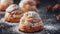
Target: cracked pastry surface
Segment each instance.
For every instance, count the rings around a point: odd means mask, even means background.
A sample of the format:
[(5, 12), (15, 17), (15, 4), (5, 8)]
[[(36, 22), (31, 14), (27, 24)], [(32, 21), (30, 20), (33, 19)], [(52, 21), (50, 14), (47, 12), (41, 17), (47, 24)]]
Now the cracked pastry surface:
[(44, 25), (39, 15), (38, 14), (38, 13), (31, 11), (33, 12), (28, 12), (24, 13), (23, 17), (20, 19), (19, 30), (23, 31), (24, 32), (33, 32), (41, 30), (43, 30), (44, 26)]
[(9, 5), (13, 4), (13, 0), (0, 0), (0, 9), (1, 11), (6, 10), (6, 9)]
[(13, 4), (11, 5), (6, 9), (5, 20), (9, 22), (19, 22), (21, 17), (23, 13), (23, 11), (17, 6), (19, 5)]

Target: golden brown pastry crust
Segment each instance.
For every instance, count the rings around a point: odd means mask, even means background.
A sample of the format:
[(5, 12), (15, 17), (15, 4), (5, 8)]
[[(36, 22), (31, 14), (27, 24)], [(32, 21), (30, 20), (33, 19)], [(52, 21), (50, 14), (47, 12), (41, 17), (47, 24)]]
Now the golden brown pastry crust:
[(27, 28), (25, 28), (27, 27), (23, 25), (25, 24), (21, 25), (23, 28), (19, 29), (19, 31), (28, 32), (32, 32), (39, 31), (43, 30), (44, 26), (43, 28), (44, 25), (37, 27), (31, 28), (33, 27)]
[(21, 17), (24, 12), (17, 6), (19, 5), (13, 4), (11, 5), (6, 9), (5, 20), (9, 22), (19, 22)]
[[(19, 30), (23, 31), (23, 32), (35, 32), (35, 31), (40, 31), (43, 30), (44, 27), (44, 25), (41, 19), (38, 17), (38, 15), (35, 14), (35, 12), (30, 12), (31, 13), (27, 12), (28, 13), (23, 15), (23, 17), (20, 19)], [(34, 15), (35, 15), (35, 18)], [(36, 16), (37, 16), (37, 17)]]
[(60, 4), (56, 4), (52, 9), (54, 11), (58, 11), (56, 10), (60, 9)]
[(21, 13), (16, 13), (15, 16), (17, 17), (12, 16), (14, 15), (10, 13), (10, 14), (7, 15), (6, 13), (5, 19), (6, 21), (11, 22), (19, 22), (21, 17)]
[(31, 0), (25, 0), (27, 1), (22, 0), (19, 4), (19, 7), (25, 12), (32, 11), (36, 11), (37, 10), (36, 7), (36, 2), (33, 0), (29, 1)]

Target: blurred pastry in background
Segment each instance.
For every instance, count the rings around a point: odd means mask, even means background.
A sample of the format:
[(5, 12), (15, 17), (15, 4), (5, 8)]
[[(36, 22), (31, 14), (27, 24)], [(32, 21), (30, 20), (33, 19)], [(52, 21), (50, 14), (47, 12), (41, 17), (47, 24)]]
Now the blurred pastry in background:
[(52, 6), (51, 5), (47, 5), (47, 10), (51, 10), (52, 8)]
[(60, 13), (57, 17), (57, 20), (60, 21)]
[(54, 11), (58, 11), (56, 10), (60, 9), (60, 4), (58, 4), (54, 5), (55, 6), (51, 9)]
[(52, 6), (53, 5), (47, 5), (47, 10), (50, 11), (55, 12), (60, 10), (60, 4), (59, 3)]
[(44, 25), (39, 15), (37, 15), (39, 14), (34, 11), (29, 12), (31, 11), (24, 13), (24, 14), (20, 20), (19, 29), (20, 31), (27, 32), (32, 32), (39, 31), (43, 30), (44, 26)]
[(35, 0), (23, 0), (19, 3), (19, 7), (25, 12), (32, 11), (36, 11), (37, 9), (36, 8), (36, 4)]
[(13, 4), (13, 0), (0, 0), (0, 10), (2, 11), (6, 10), (6, 9), (9, 5)]
[(36, 5), (39, 5), (40, 4), (40, 0), (34, 0), (36, 1)]
[(5, 20), (9, 22), (19, 22), (21, 17), (23, 13), (24, 12), (20, 9), (18, 5), (14, 4), (11, 5), (6, 9)]
[(48, 13), (54, 12), (52, 10), (52, 8), (53, 6), (49, 4), (46, 6), (46, 8)]

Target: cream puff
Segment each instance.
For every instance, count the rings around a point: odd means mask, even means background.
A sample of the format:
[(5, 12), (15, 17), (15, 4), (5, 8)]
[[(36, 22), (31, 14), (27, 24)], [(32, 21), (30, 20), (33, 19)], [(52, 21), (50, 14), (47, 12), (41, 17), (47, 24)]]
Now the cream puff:
[(21, 17), (23, 13), (23, 11), (17, 6), (19, 5), (13, 4), (11, 5), (6, 9), (5, 20), (9, 22), (19, 22)]
[(35, 0), (23, 0), (19, 3), (19, 7), (25, 12), (32, 11), (36, 11), (36, 4)]
[(2, 11), (6, 10), (6, 9), (9, 5), (13, 4), (13, 0), (0, 0), (0, 10)]
[(58, 11), (56, 10), (60, 9), (60, 4), (58, 4), (54, 5), (55, 6), (51, 9), (54, 11)]
[(53, 9), (52, 8), (52, 6), (51, 5), (47, 5), (47, 10)]
[(40, 17), (39, 17), (38, 13), (37, 13), (34, 11), (29, 12), (31, 11), (24, 13), (24, 14), (20, 20), (19, 29), (20, 31), (27, 32), (33, 32), (43, 30), (44, 26), (44, 25)]

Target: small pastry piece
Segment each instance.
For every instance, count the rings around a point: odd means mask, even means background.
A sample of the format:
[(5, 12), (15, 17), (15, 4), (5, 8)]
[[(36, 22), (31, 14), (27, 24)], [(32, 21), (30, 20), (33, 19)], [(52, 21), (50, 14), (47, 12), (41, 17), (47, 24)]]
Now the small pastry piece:
[(36, 11), (36, 4), (35, 0), (23, 0), (19, 3), (19, 7), (25, 12), (32, 11)]
[(52, 9), (54, 11), (58, 11), (56, 10), (60, 9), (60, 4), (56, 4)]
[(20, 19), (19, 30), (25, 32), (33, 32), (43, 30), (44, 26), (44, 25), (41, 19), (37, 13), (34, 11), (29, 12), (31, 11), (24, 13), (23, 17)]
[(19, 5), (13, 4), (11, 5), (6, 9), (5, 20), (9, 22), (19, 22), (23, 12), (18, 6)]
[(2, 11), (6, 10), (6, 9), (9, 5), (13, 4), (13, 0), (0, 0), (0, 10)]
[(60, 21), (60, 13), (57, 17), (57, 20)]

